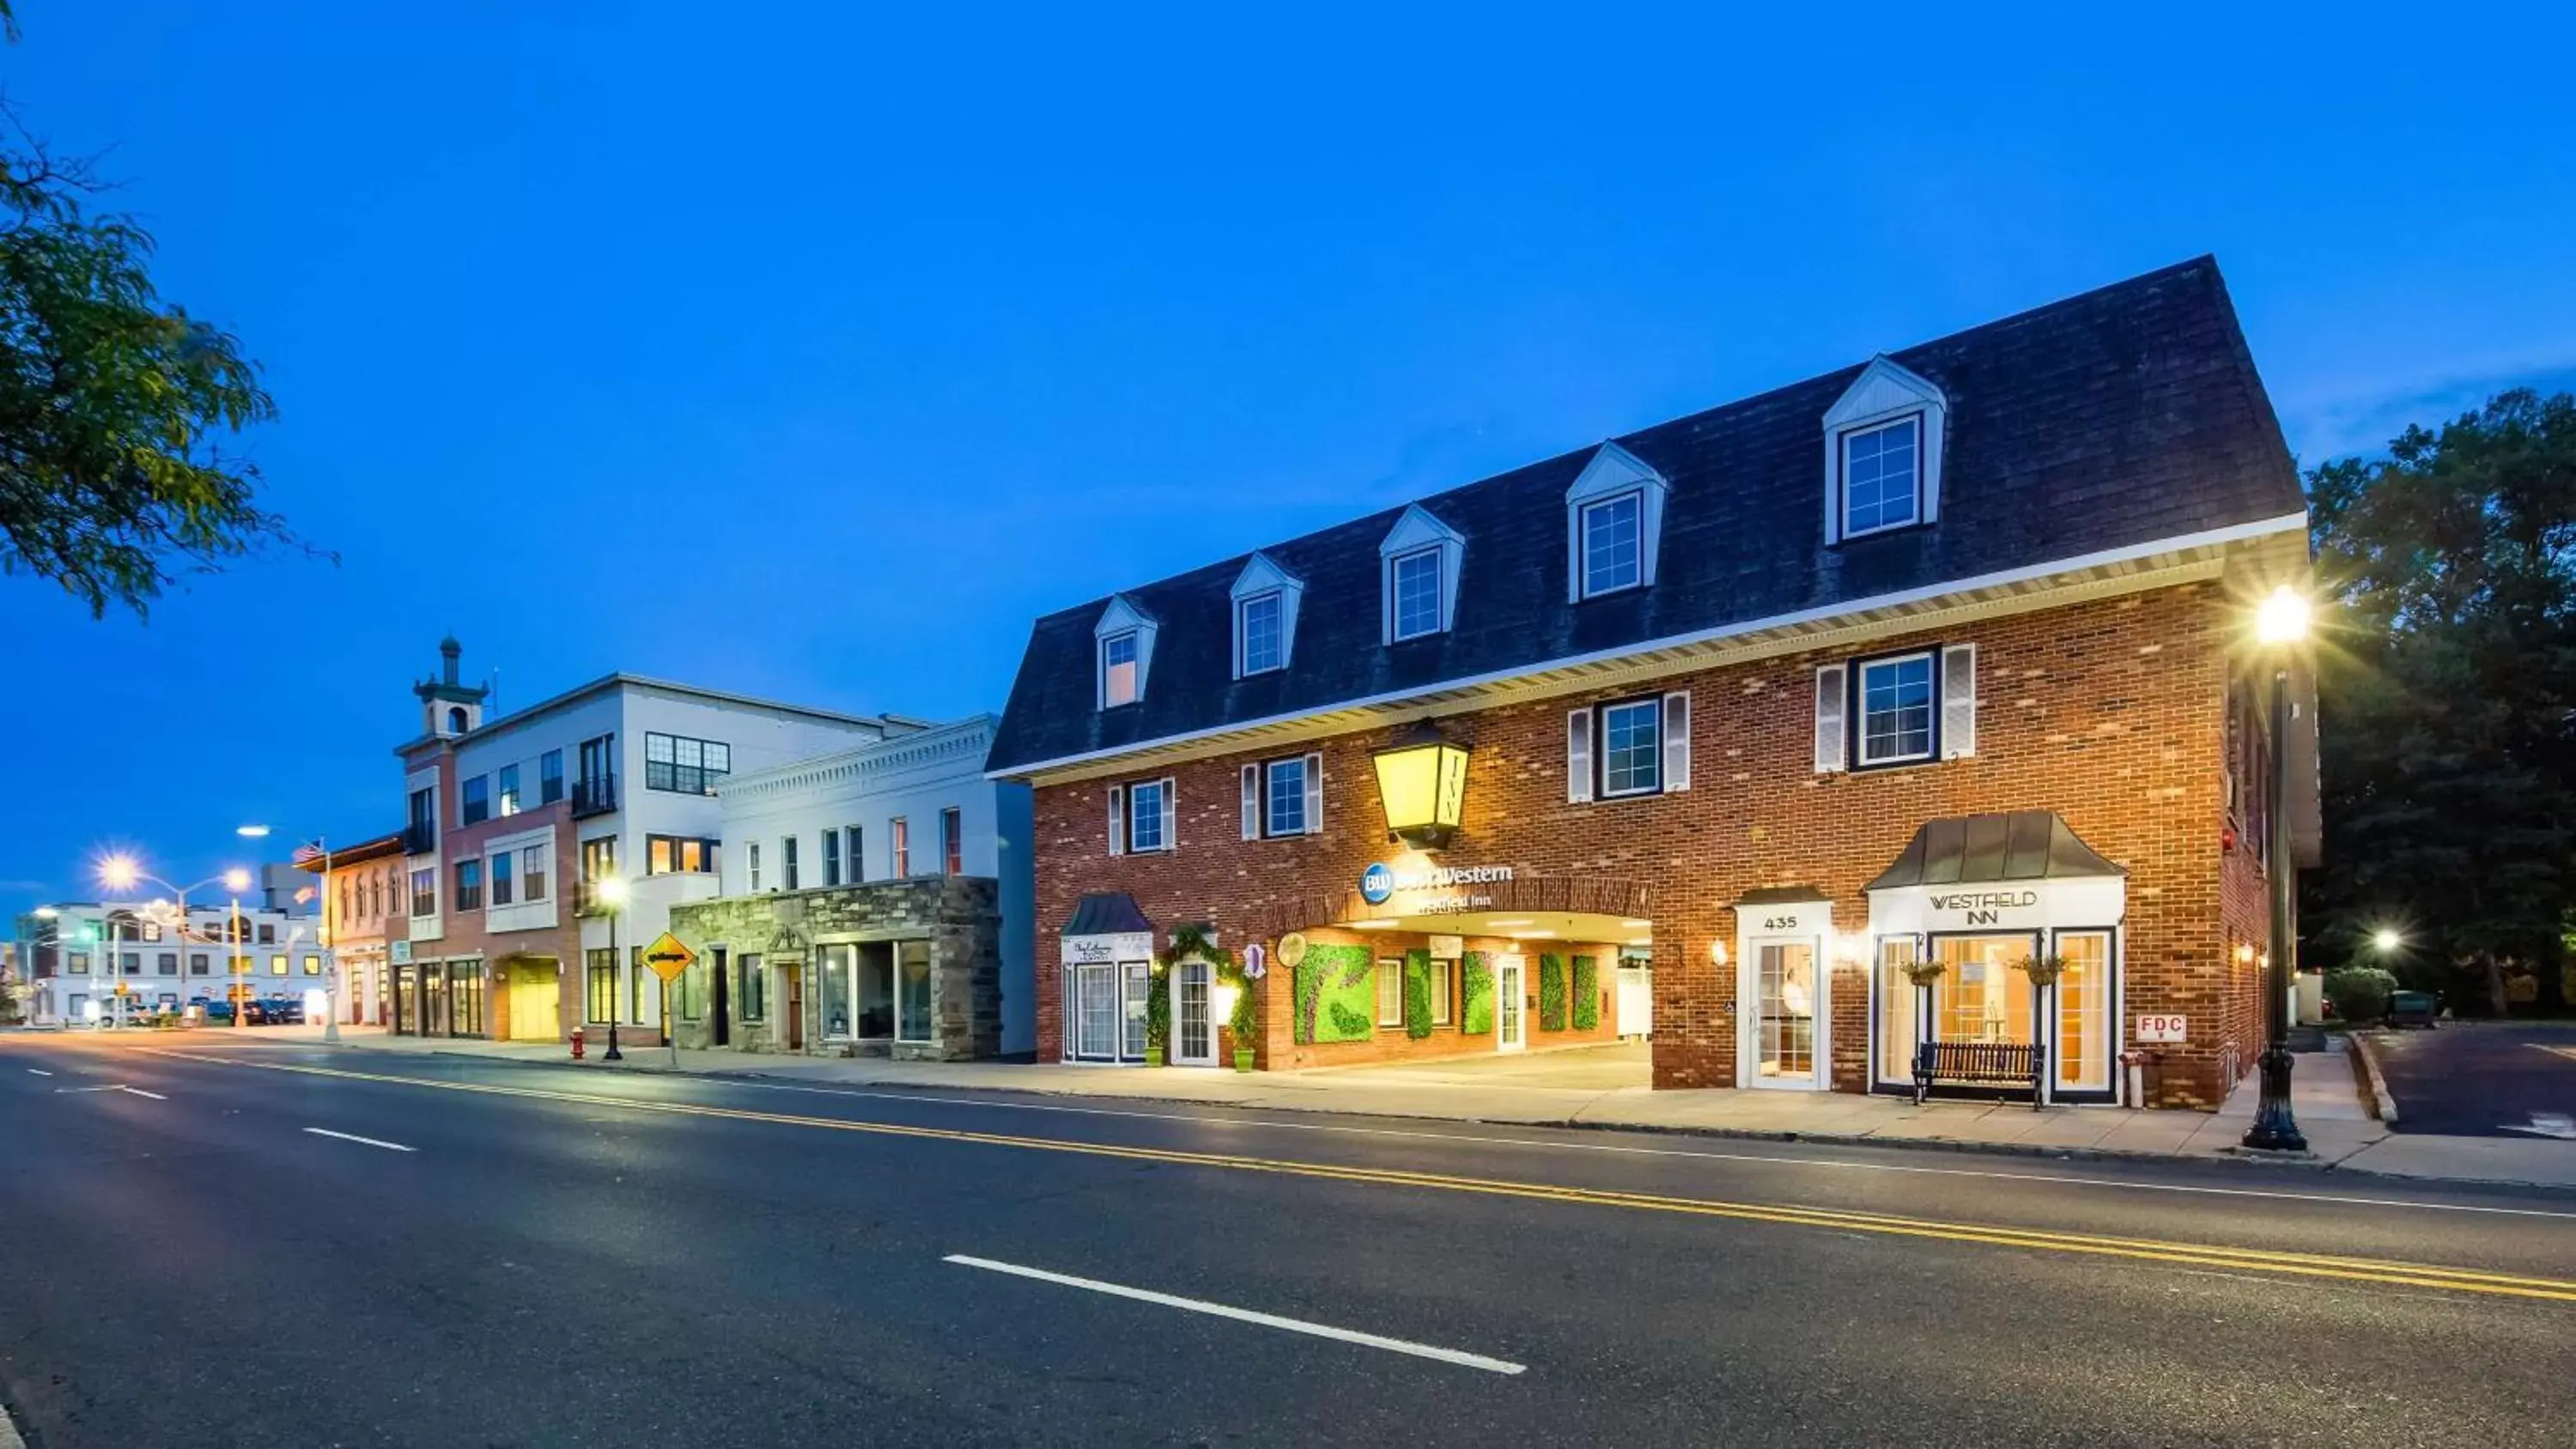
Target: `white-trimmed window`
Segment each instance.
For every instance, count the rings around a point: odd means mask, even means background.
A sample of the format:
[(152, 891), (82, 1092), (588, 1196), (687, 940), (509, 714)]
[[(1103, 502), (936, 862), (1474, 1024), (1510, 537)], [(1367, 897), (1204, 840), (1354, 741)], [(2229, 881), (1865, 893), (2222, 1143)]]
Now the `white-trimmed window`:
[(1238, 678), (1286, 669), (1292, 657), (1303, 582), (1262, 552), (1252, 555), (1231, 588), (1233, 616), (1233, 675)]
[(1600, 793), (1604, 798), (1656, 793), (1662, 789), (1661, 700), (1647, 699), (1600, 706), (1599, 732)]
[(1658, 471), (1616, 443), (1602, 443), (1566, 492), (1568, 596), (1570, 603), (1634, 588), (1650, 587), (1655, 581), (1661, 521), (1668, 483)]
[(1642, 583), (1643, 491), (1634, 491), (1582, 505), (1579, 511), (1582, 531), (1582, 595), (1587, 598), (1631, 588)]
[(1282, 668), (1285, 662), (1284, 601), (1281, 594), (1275, 590), (1242, 600), (1237, 604), (1242, 660), (1240, 673), (1246, 675), (1268, 672)]
[(1134, 703), (1140, 696), (1139, 637), (1136, 631), (1130, 630), (1108, 636), (1100, 641), (1102, 692), (1102, 707), (1109, 708)]
[(1262, 829), (1265, 836), (1300, 835), (1308, 833), (1307, 807), (1309, 761), (1305, 756), (1266, 762), (1263, 766), (1263, 814)]
[(1139, 702), (1148, 686), (1154, 640), (1158, 626), (1153, 618), (1123, 596), (1112, 598), (1095, 625), (1097, 707), (1105, 710)]
[(1377, 1025), (1382, 1028), (1401, 1028), (1404, 1024), (1404, 1000), (1403, 961), (1393, 958), (1382, 958), (1376, 964)]
[(1918, 414), (1873, 427), (1849, 430), (1840, 436), (1844, 518), (1842, 533), (1847, 537), (1914, 524), (1922, 518), (1922, 416)]
[(1862, 768), (1932, 759), (1935, 735), (1935, 680), (1934, 653), (1925, 652), (1861, 662), (1857, 667), (1857, 716), (1856, 763)]
[(1175, 846), (1176, 814), (1173, 779), (1167, 776), (1156, 780), (1135, 781), (1126, 785), (1110, 787), (1110, 854), (1167, 851)]
[(1872, 361), (1824, 416), (1826, 542), (1831, 542), (1938, 521), (1947, 400), (1936, 384), (1883, 356)]
[(1464, 546), (1463, 536), (1418, 504), (1409, 506), (1380, 544), (1382, 641), (1391, 644), (1444, 632), (1454, 623)]
[(1440, 632), (1442, 591), (1440, 548), (1434, 545), (1395, 558), (1390, 565), (1395, 640), (1400, 641)]

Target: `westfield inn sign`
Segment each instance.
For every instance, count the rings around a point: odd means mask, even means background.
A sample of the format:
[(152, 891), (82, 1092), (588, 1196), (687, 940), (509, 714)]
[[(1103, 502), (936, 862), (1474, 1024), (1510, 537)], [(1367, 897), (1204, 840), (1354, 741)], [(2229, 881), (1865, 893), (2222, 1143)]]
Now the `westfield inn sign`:
[[(2036, 1064), (2024, 1090), (2060, 1102), (2118, 1101), (2135, 1019), (2192, 1012), (2189, 1040), (2154, 1044), (2147, 1105), (2215, 1107), (2261, 1044), (2257, 959), (2272, 948), (2264, 892), (2317, 850), (2314, 713), (2299, 669), (2278, 785), (2245, 625), (2251, 601), (2307, 575), (2305, 499), (2214, 261), (2202, 258), (1122, 591), (1037, 620), (986, 768), (1034, 787), (1041, 1059), (1141, 1064), (1169, 1019), (1172, 1063), (1233, 1060), (1212, 1042), (1238, 1028), (1263, 1068), (1438, 1057), (1650, 1036), (1656, 1086), (1912, 1092), (1919, 1061), (2015, 1058)], [(1164, 956), (1182, 928), (1227, 960), (1271, 960), (1220, 1033), (1208, 1014), (1235, 980)]]

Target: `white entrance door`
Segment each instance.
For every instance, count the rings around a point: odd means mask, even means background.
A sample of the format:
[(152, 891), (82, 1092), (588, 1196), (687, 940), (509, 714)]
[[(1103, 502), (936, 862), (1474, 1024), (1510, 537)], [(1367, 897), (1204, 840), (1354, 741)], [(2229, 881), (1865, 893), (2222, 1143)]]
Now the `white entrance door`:
[(1753, 939), (1742, 960), (1738, 999), (1741, 1004), (1740, 1046), (1746, 1066), (1740, 1077), (1748, 1087), (1813, 1090), (1823, 1085), (1819, 1024), (1824, 996), (1816, 938)]
[(1077, 1057), (1082, 1060), (1109, 1061), (1116, 1059), (1119, 1027), (1116, 968), (1107, 963), (1086, 963), (1077, 968)]
[(1184, 962), (1173, 969), (1171, 980), (1172, 1062), (1177, 1065), (1216, 1066), (1216, 1040), (1211, 1004), (1212, 968), (1204, 961)]
[(1646, 1037), (1652, 1034), (1652, 984), (1651, 967), (1645, 957), (1623, 957), (1617, 970), (1615, 1026), (1621, 1037)]
[(1496, 1020), (1498, 1053), (1522, 1051), (1526, 1045), (1524, 1026), (1524, 958), (1517, 955), (1502, 955), (1496, 959)]

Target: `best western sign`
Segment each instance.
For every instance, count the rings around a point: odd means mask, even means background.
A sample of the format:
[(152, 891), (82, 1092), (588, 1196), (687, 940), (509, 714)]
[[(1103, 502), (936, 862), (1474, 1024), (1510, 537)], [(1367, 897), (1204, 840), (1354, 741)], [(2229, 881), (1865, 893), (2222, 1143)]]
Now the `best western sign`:
[(1482, 909), (1493, 905), (1491, 894), (1475, 891), (1476, 886), (1506, 883), (1515, 880), (1515, 868), (1508, 865), (1398, 867), (1381, 861), (1365, 868), (1358, 885), (1363, 900), (1372, 907), (1387, 906), (1399, 914), (1436, 914)]

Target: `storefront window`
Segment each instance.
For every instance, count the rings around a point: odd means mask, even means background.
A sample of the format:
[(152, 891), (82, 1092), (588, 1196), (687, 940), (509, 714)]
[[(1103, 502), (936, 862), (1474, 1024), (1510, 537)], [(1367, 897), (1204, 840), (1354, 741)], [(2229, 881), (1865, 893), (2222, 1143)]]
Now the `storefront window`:
[(1403, 1025), (1404, 998), (1401, 959), (1386, 958), (1378, 961), (1375, 968), (1376, 1024), (1380, 1027), (1399, 1027)]
[(2056, 1082), (2063, 1088), (2078, 1090), (2108, 1090), (2110, 1086), (2110, 1017), (2111, 937), (2107, 931), (2065, 931), (2056, 935), (2055, 949), (2065, 965), (2056, 985)]
[(1124, 964), (1124, 1011), (1123, 1056), (1126, 1060), (1139, 1061), (1143, 1059), (1147, 1042), (1147, 1018), (1150, 983), (1148, 967), (1142, 962)]
[(465, 962), (450, 965), (451, 1033), (457, 1036), (479, 1036), (485, 1033), (485, 979), (481, 962)]
[(1911, 1078), (1917, 1034), (1916, 1014), (1918, 989), (1906, 972), (1917, 959), (1912, 937), (1891, 937), (1880, 941), (1878, 995), (1880, 1010), (1878, 1041), (1878, 1078), (1883, 1082), (1908, 1082)]
[(894, 947), (893, 943), (865, 943), (856, 947), (857, 974), (858, 1036), (867, 1039), (886, 1039), (895, 1036)]
[(822, 1035), (827, 1040), (848, 1040), (852, 1037), (853, 1025), (851, 981), (854, 951), (849, 944), (822, 945), (817, 952), (817, 977)]
[(605, 1024), (616, 1020), (618, 974), (613, 950), (605, 948), (591, 948), (586, 953), (586, 1016), (591, 1024)]
[(1940, 1041), (2026, 1043), (2033, 1041), (2032, 992), (2028, 977), (2014, 967), (2033, 952), (2034, 937), (2018, 934), (1939, 938), (1935, 944), (1935, 957), (1947, 968), (1934, 984), (1934, 1035)]
[(928, 1042), (933, 1039), (932, 1018), (932, 985), (929, 941), (914, 940), (898, 943), (896, 947), (896, 991), (899, 1007), (897, 1039), (909, 1042)]

